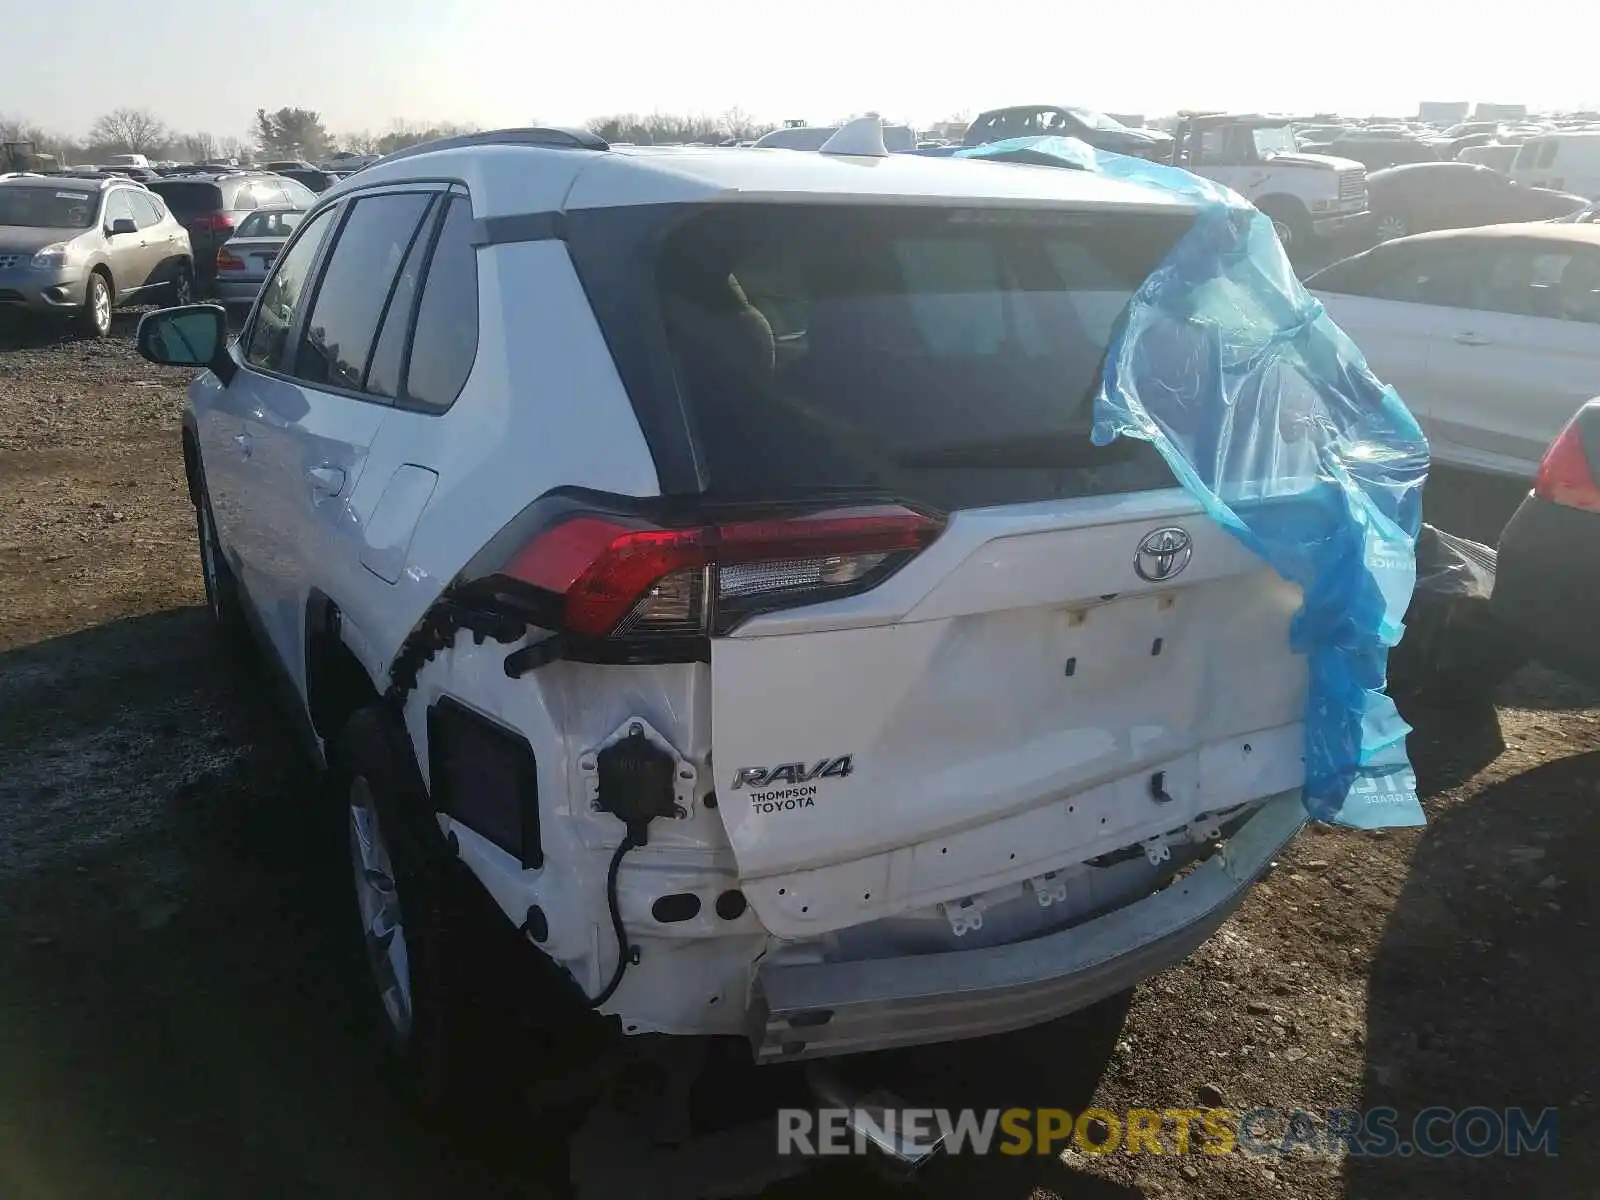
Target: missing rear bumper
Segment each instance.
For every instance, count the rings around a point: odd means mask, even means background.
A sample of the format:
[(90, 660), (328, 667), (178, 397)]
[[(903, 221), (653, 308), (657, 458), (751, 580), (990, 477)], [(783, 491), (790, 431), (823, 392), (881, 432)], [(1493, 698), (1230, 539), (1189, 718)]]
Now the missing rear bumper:
[(762, 966), (755, 986), (766, 1015), (754, 1043), (759, 1062), (792, 1061), (995, 1034), (1047, 1021), (1094, 1004), (1186, 958), (1226, 920), (1273, 857), (1303, 827), (1306, 817), (1298, 790), (1275, 795), (1207, 862), (1160, 892), (1056, 934), (994, 947), (887, 959)]

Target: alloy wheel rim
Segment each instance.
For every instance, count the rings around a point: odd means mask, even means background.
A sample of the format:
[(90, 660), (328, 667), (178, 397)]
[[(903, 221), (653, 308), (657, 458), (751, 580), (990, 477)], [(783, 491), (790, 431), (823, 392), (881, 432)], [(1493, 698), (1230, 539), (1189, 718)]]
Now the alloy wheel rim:
[(1392, 217), (1385, 217), (1378, 222), (1377, 230), (1382, 237), (1389, 238), (1404, 236), (1406, 232), (1405, 223), (1398, 218)]
[(413, 1012), (408, 950), (392, 860), (380, 826), (371, 790), (365, 778), (359, 777), (352, 782), (349, 807), (351, 856), (361, 927), (372, 977), (389, 1024), (402, 1039), (410, 1036)]
[(1273, 226), (1282, 246), (1288, 247), (1293, 244), (1293, 229), (1285, 222), (1274, 219)]
[(101, 280), (94, 286), (93, 310), (96, 328), (103, 330), (110, 328), (111, 308), (109, 291)]

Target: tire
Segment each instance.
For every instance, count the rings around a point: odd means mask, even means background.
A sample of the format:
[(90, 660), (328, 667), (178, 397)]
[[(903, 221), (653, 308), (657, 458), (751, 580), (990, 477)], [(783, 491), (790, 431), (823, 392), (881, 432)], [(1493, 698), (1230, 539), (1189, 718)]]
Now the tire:
[(209, 611), (224, 649), (237, 658), (247, 658), (251, 648), (250, 630), (239, 593), (237, 581), (226, 560), (217, 534), (208, 490), (202, 477), (198, 490), (196, 509), (197, 543)]
[(351, 904), (366, 969), (363, 973), (364, 1007), (371, 1008), (381, 1044), (405, 1091), (424, 1108), (441, 1114), (484, 1099), (493, 1050), (473, 987), (459, 866), (432, 820), (430, 803), (403, 726), (388, 709), (376, 705), (356, 711), (336, 737), (330, 758), (333, 799), (345, 807)]
[(1275, 231), (1286, 253), (1293, 255), (1304, 250), (1311, 237), (1310, 215), (1293, 204), (1270, 199), (1258, 209), (1271, 220)]
[(196, 292), (192, 267), (186, 262), (178, 265), (173, 281), (167, 287), (167, 304), (173, 307), (181, 307), (195, 302)]
[(110, 282), (101, 271), (92, 271), (86, 281), (84, 302), (79, 314), (79, 320), (84, 332), (94, 338), (103, 338), (110, 332), (113, 297)]

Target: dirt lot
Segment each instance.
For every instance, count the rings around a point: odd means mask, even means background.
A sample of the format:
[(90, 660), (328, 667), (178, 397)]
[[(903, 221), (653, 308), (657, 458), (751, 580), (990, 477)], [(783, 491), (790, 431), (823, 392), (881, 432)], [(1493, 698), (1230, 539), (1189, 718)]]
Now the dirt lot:
[[(365, 1034), (336, 903), (343, 851), (314, 818), (318, 797), (265, 698), (212, 653), (176, 442), (185, 375), (144, 365), (132, 352), (129, 318), (102, 344), (0, 323), (0, 1197), (23, 1199), (325, 1196), (537, 1196), (566, 1194), (563, 1128), (521, 1112), (447, 1140), (395, 1101)], [(1007, 1038), (884, 1058), (882, 1074), (928, 1103), (1177, 1108), (1201, 1103), (1312, 1109), (1392, 1105), (1405, 1115), (1427, 1105), (1560, 1108), (1558, 1157), (1323, 1159), (1306, 1156), (1100, 1156), (939, 1162), (925, 1181), (935, 1195), (1027, 1200), (1028, 1196), (1382, 1198), (1594, 1195), (1600, 1185), (1600, 1150), (1588, 1136), (1600, 1096), (1600, 1045), (1591, 1024), (1600, 966), (1596, 953), (1600, 698), (1535, 668), (1506, 687), (1497, 712), (1413, 711), (1414, 751), (1432, 824), (1424, 831), (1369, 835), (1316, 831), (1303, 836), (1233, 921), (1187, 964), (1140, 987), (1131, 1002)], [(1489, 536), (1513, 497), (1440, 479), (1428, 508), (1447, 527)], [(783, 1195), (876, 1195), (886, 1187), (852, 1166), (783, 1185)]]

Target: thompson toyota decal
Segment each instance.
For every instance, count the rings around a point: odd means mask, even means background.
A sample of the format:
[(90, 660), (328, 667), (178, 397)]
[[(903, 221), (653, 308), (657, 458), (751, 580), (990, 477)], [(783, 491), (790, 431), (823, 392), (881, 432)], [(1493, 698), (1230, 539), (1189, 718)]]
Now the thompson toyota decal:
[(732, 790), (751, 789), (750, 802), (755, 812), (776, 813), (814, 806), (819, 781), (847, 778), (853, 771), (851, 754), (823, 758), (810, 765), (800, 762), (785, 763), (774, 767), (745, 767), (737, 770), (732, 782)]

